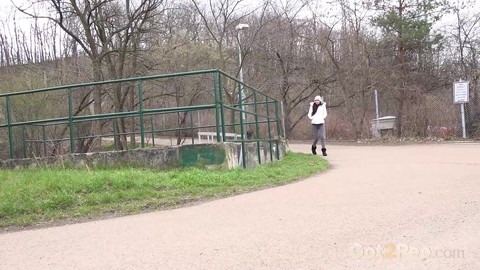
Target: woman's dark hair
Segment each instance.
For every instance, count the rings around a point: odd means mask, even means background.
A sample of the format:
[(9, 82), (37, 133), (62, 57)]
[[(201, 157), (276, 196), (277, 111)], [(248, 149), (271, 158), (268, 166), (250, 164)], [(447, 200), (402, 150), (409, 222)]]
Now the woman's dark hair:
[(313, 103), (312, 108), (312, 116), (315, 115), (316, 111), (317, 113), (318, 108), (321, 104), (321, 101), (320, 104), (317, 105), (316, 103)]

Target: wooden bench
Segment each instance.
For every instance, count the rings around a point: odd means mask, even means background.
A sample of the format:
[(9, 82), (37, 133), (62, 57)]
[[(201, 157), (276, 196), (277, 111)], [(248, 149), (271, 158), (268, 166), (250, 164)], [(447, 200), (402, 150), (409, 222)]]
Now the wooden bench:
[[(202, 137), (206, 137), (207, 143), (211, 143), (216, 142), (215, 137), (216, 139), (217, 133), (215, 132), (198, 132), (198, 137), (199, 143), (202, 143)], [(235, 141), (239, 136), (240, 138), (240, 134), (232, 133), (225, 133), (225, 137), (228, 138), (233, 138)], [(220, 137), (222, 137), (222, 133), (220, 131)]]

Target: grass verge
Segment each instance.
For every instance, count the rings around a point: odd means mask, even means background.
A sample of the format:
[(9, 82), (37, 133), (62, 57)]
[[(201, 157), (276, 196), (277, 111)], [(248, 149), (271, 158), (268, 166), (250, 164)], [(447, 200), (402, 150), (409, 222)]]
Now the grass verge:
[(195, 168), (167, 171), (158, 171), (135, 168), (109, 169), (94, 170), (52, 169), (0, 170), (0, 227), (6, 228), (13, 226), (19, 227), (56, 222), (63, 220), (78, 220), (91, 219), (107, 216), (116, 216), (177, 207), (193, 202), (219, 197), (223, 197), (269, 187), (282, 185), (322, 171), (328, 167), (328, 163), (323, 159), (304, 154), (289, 152), (284, 159), (250, 169), (214, 170)]

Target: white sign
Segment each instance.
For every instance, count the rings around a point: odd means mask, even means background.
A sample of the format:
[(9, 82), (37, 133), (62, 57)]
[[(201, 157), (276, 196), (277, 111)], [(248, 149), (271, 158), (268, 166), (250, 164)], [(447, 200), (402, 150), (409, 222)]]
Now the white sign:
[(468, 103), (469, 101), (469, 83), (465, 81), (461, 81), (459, 82), (455, 82), (454, 85), (454, 103)]

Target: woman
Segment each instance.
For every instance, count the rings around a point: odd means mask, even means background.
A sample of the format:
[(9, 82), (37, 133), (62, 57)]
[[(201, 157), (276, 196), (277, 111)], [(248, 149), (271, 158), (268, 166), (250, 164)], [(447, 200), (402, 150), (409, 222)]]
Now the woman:
[(321, 149), (323, 156), (327, 156), (325, 144), (325, 129), (324, 127), (325, 119), (327, 115), (326, 104), (320, 96), (316, 96), (314, 99), (314, 102), (311, 102), (308, 114), (309, 119), (311, 119), (312, 127), (313, 143), (311, 148), (313, 156), (317, 154), (316, 150), (317, 146), (316, 145), (319, 138), (321, 145)]

